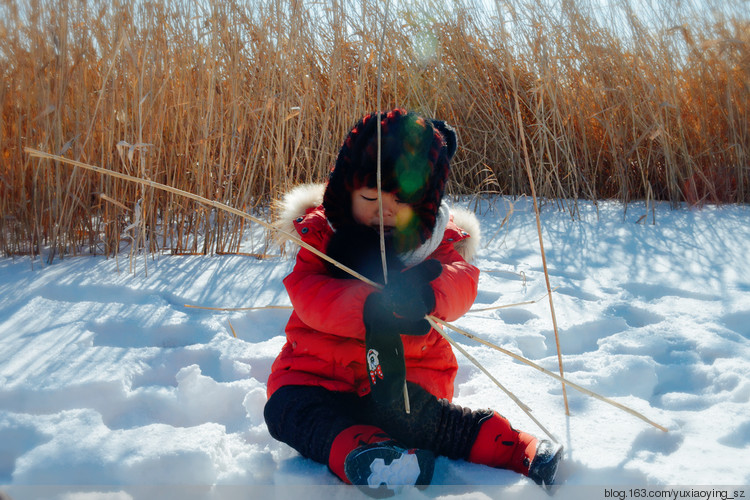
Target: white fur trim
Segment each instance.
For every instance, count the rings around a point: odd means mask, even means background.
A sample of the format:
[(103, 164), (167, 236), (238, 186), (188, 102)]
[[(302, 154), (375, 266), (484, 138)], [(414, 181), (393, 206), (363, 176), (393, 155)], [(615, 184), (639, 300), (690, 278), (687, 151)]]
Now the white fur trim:
[(317, 207), (322, 203), (326, 185), (322, 184), (310, 184), (300, 185), (294, 188), (285, 195), (280, 205), (282, 210), (278, 219), (282, 219), (292, 221), (297, 218), (304, 215), (308, 209)]
[(470, 237), (457, 242), (454, 246), (458, 252), (467, 262), (471, 262), (479, 249), (481, 241), (481, 228), (478, 220), (475, 214), (470, 210), (462, 208), (452, 208), (453, 222), (460, 228), (468, 233)]
[[(293, 223), (298, 218), (305, 215), (306, 210), (319, 206), (322, 202), (326, 184), (322, 183), (320, 184), (306, 184), (297, 186), (287, 193), (277, 205), (278, 218), (274, 225), (283, 231), (293, 234), (297, 234)], [(274, 232), (279, 237), (280, 244), (287, 238)]]

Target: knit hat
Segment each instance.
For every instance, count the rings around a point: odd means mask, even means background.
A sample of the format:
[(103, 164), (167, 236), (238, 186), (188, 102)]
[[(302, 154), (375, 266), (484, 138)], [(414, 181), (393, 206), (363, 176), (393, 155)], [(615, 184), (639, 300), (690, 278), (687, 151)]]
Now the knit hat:
[(364, 187), (377, 188), (377, 120), (381, 122), (381, 189), (386, 192), (393, 192), (402, 200), (410, 205), (412, 212), (406, 223), (395, 228), (394, 235), (397, 250), (401, 252), (418, 247), (430, 237), (434, 228), (450, 169), (450, 161), (455, 153), (457, 146), (455, 131), (442, 121), (427, 119), (417, 114), (400, 109), (395, 109), (387, 113), (372, 113), (361, 119), (348, 134), (341, 147), (324, 194), (323, 204), (329, 223), (337, 230), (356, 223), (352, 214), (352, 191)]

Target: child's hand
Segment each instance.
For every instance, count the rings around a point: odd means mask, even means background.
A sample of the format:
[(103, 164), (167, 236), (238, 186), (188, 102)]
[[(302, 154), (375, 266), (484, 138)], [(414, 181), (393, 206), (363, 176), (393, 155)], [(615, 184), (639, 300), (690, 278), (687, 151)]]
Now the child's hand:
[(414, 321), (419, 320), (432, 313), (435, 307), (435, 295), (430, 283), (442, 274), (442, 265), (436, 259), (430, 259), (399, 273), (392, 273), (389, 277), (389, 282), (382, 292), (386, 298), (388, 306), (396, 316)]
[(397, 316), (394, 312), (392, 301), (388, 298), (384, 292), (374, 292), (366, 300), (363, 311), (363, 319), (368, 337), (397, 337), (400, 335), (424, 335), (430, 332), (431, 327), (428, 321), (424, 318), (425, 314), (420, 317), (409, 317)]
[(363, 317), (366, 329), (371, 332), (376, 332), (380, 335), (424, 335), (430, 332), (431, 326), (425, 318), (435, 308), (435, 297), (430, 282), (437, 278), (442, 272), (442, 266), (437, 260), (431, 259), (400, 273), (394, 273), (389, 279), (388, 285), (381, 291), (372, 293), (365, 302), (363, 313)]

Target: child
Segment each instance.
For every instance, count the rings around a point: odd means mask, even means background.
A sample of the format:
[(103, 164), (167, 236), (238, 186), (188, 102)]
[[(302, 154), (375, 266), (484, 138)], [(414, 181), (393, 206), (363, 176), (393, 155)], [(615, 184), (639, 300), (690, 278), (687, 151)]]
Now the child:
[[(302, 240), (385, 287), (380, 290), (348, 275), (302, 247), (298, 252), (295, 267), (284, 282), (294, 309), (286, 328), (287, 341), (273, 365), (268, 382), (268, 400), (264, 413), (271, 436), (294, 447), (301, 455), (325, 464), (344, 482), (363, 486), (364, 491), (374, 496), (391, 495), (396, 485), (428, 485), (432, 478), (435, 454), (516, 471), (543, 485), (552, 485), (563, 448), (512, 428), (508, 420), (492, 410), (470, 410), (451, 403), (457, 364), (450, 345), (424, 318), (429, 314), (450, 322), (459, 318), (474, 304), (480, 270), (468, 263), (478, 246), (478, 221), (469, 211), (451, 211), (442, 199), (456, 145), (455, 132), (446, 124), (397, 109), (385, 114), (369, 114), (356, 124), (344, 141), (326, 186), (299, 186), (285, 197), (282, 220), (290, 221)], [(377, 185), (377, 120), (381, 121), (381, 167), (382, 219), (388, 268), (384, 276), (380, 245), (380, 216)], [(404, 381), (408, 389), (409, 413), (405, 412)]]

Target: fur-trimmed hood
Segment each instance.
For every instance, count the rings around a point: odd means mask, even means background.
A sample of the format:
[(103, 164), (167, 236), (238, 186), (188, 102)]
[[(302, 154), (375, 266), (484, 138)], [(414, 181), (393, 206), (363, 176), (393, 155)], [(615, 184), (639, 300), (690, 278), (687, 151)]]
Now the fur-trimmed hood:
[[(294, 221), (301, 217), (305, 216), (308, 210), (313, 209), (321, 205), (326, 185), (323, 183), (318, 184), (306, 184), (298, 186), (289, 191), (278, 204), (277, 209), (278, 216), (275, 226), (285, 232), (295, 234)], [(470, 236), (455, 243), (455, 249), (467, 262), (471, 262), (479, 248), (481, 235), (480, 223), (474, 213), (466, 209), (451, 207), (450, 212), (454, 224)]]

